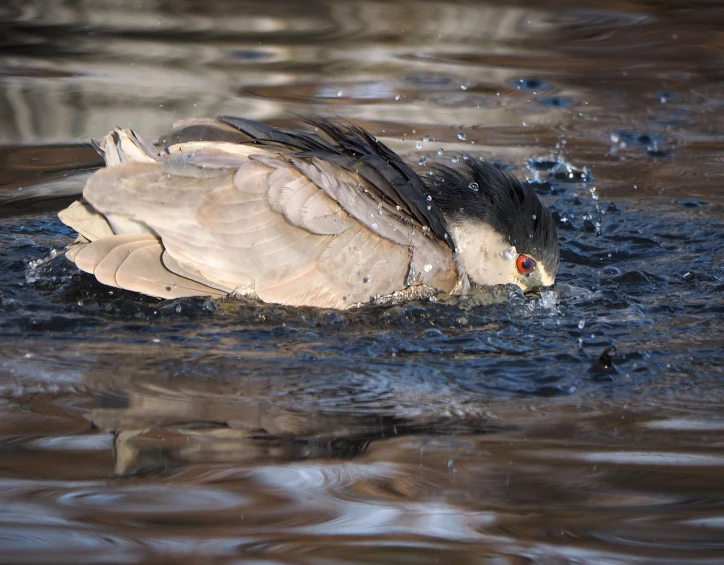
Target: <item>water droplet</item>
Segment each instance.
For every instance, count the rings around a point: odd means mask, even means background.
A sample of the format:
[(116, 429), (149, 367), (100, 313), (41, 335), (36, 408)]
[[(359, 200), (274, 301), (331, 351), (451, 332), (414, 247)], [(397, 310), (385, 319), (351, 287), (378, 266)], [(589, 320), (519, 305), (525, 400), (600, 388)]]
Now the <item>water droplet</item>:
[(431, 195), (427, 195), (426, 198), (427, 201), (430, 202), (432, 201), (432, 197)]
[(475, 192), (478, 192), (479, 188), (479, 187), (478, 183), (474, 182), (470, 182), (468, 186), (469, 189)]
[(430, 272), (432, 269), (432, 265), (430, 264), (426, 264), (423, 268), (424, 271), (426, 272)]
[(467, 86), (462, 84), (460, 86), (461, 90), (465, 91), (466, 89), (467, 91)]
[(424, 142), (428, 142), (430, 141), (430, 137), (429, 135), (425, 135), (424, 137), (423, 135), (422, 141)]
[(458, 132), (457, 134), (457, 138), (462, 141), (465, 141), (466, 139), (466, 134), (463, 132)]
[(377, 223), (374, 223), (371, 225), (372, 229), (376, 230), (378, 226), (377, 227)]
[(586, 320), (582, 319), (578, 322), (578, 327), (579, 329), (583, 329), (585, 326), (585, 321)]
[(395, 96), (395, 100), (398, 101), (400, 100), (400, 96), (399, 94)]
[(453, 156), (451, 159), (452, 164), (453, 163), (457, 163), (459, 162), (459, 158), (457, 156)]
[(532, 216), (532, 220), (534, 221), (538, 218), (537, 217), (534, 213)]
[(342, 97), (343, 93), (342, 89), (341, 91), (340, 89), (337, 93), (338, 98), (339, 97)]
[(418, 165), (422, 166), (425, 165), (426, 161), (427, 161), (427, 157), (423, 156), (419, 158)]
[(416, 142), (415, 146), (418, 150), (422, 148), (422, 146), (421, 142)]
[(515, 246), (511, 246), (511, 247), (502, 252), (501, 251), (501, 256), (507, 260), (511, 260), (515, 259), (517, 255), (517, 251)]
[(369, 283), (371, 280), (371, 276), (368, 275), (363, 278), (363, 283)]
[(437, 152), (438, 156), (442, 156), (444, 152), (444, 151), (441, 147)]

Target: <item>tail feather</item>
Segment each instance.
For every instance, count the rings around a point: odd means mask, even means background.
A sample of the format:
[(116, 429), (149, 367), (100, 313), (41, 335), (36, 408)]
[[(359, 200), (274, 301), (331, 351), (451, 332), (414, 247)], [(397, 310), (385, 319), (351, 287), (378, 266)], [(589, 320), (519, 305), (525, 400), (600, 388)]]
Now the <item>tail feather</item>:
[(158, 151), (150, 142), (130, 129), (123, 129), (116, 127), (113, 131), (108, 134), (100, 144), (107, 167), (113, 167), (129, 161), (144, 162), (153, 163), (159, 160)]
[(80, 200), (74, 202), (67, 208), (61, 211), (58, 215), (60, 220), (66, 225), (72, 228), (87, 240), (90, 241), (114, 235), (114, 231), (104, 216), (96, 211), (84, 201)]

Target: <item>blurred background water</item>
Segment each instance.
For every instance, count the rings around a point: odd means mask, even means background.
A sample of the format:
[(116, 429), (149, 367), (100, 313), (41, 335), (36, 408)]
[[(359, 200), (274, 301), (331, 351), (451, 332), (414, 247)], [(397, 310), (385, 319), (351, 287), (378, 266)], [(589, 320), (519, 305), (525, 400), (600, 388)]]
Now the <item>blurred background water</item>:
[[(0, 16), (0, 563), (594, 563), (711, 564), (724, 562), (724, 335), (722, 313), (724, 226), (724, 8), (719, 2), (641, 1), (387, 2), (179, 0), (4, 0)], [(537, 297), (497, 292), (485, 299), (377, 305), (341, 312), (197, 299), (163, 302), (103, 287), (61, 259), (45, 261), (74, 238), (54, 214), (81, 192), (85, 175), (100, 163), (89, 142), (118, 124), (157, 138), (179, 118), (233, 114), (277, 124), (298, 124), (302, 115), (339, 116), (366, 127), (424, 172), (431, 163), (453, 163), (465, 154), (486, 157), (531, 183), (558, 217), (563, 262), (554, 291)]]

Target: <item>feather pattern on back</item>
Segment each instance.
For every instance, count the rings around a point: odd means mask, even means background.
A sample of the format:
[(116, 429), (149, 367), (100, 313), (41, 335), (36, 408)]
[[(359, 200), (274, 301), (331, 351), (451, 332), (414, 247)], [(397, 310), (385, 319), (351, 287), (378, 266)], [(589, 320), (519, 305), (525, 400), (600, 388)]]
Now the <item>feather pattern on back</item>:
[(68, 256), (83, 270), (94, 274), (103, 283), (163, 298), (197, 295), (221, 296), (227, 293), (254, 295), (265, 301), (296, 305), (343, 308), (420, 283), (449, 291), (459, 282), (440, 211), (428, 207), (421, 181), (397, 156), (362, 130), (321, 120), (313, 122), (329, 139), (307, 132), (274, 128), (246, 120), (223, 118), (219, 120), (192, 120), (178, 124), (166, 139), (174, 144), (161, 151), (131, 131), (116, 129), (101, 144), (109, 166), (93, 175), (84, 188), (84, 200), (61, 213), (61, 218), (89, 241), (78, 244)]

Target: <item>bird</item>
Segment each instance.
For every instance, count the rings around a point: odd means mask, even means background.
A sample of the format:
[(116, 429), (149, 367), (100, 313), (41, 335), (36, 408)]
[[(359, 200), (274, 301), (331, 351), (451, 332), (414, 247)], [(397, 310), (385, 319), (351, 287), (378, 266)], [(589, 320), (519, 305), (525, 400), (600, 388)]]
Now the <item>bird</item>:
[(81, 198), (59, 213), (60, 220), (78, 233), (77, 240), (66, 249), (66, 257), (103, 284), (167, 300), (191, 296), (248, 297), (268, 303), (344, 310), (396, 294), (413, 296), (420, 288), (448, 294), (465, 294), (478, 287), (513, 283), (525, 291), (553, 286), (560, 260), (556, 221), (529, 185), (485, 160), (466, 155), (456, 168), (442, 164), (429, 168), (429, 174), (419, 174), (396, 153), (363, 128), (338, 119), (310, 118), (302, 127), (275, 127), (244, 118), (224, 116), (216, 118), (191, 118), (176, 122), (169, 133), (153, 144), (130, 128), (116, 128), (95, 146), (107, 164), (87, 180)]

